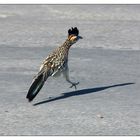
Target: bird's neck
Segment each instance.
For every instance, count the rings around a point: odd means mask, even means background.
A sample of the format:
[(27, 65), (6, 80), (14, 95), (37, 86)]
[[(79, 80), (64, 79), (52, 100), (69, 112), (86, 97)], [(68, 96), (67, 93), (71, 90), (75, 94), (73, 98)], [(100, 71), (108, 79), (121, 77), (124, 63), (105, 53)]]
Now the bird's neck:
[(66, 39), (66, 40), (63, 44), (62, 46), (67, 49), (69, 50), (69, 48), (73, 45), (72, 42), (68, 39)]

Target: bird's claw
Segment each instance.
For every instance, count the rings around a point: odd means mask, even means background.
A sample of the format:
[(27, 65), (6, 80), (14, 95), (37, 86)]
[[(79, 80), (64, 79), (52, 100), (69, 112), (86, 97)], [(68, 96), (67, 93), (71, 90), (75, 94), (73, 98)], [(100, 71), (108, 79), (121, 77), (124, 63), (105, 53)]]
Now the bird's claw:
[(72, 88), (74, 85), (76, 91), (77, 87), (75, 86), (79, 84), (79, 82), (76, 83), (71, 83), (73, 84), (69, 87)]

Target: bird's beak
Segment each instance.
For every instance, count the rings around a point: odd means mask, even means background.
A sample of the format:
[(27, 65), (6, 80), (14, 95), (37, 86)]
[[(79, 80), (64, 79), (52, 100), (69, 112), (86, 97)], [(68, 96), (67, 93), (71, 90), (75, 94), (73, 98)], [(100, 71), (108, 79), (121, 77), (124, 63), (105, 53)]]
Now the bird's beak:
[(78, 36), (79, 39), (83, 39), (83, 37), (82, 36)]

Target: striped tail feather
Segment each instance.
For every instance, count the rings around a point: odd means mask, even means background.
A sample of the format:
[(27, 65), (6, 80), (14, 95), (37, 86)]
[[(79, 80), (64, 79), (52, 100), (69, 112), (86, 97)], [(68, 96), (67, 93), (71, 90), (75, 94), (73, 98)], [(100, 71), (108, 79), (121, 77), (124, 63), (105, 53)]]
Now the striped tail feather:
[(29, 101), (30, 102), (34, 99), (39, 92), (43, 86), (45, 82), (45, 78), (44, 73), (42, 73), (38, 75), (37, 76), (34, 80), (33, 78), (33, 81), (28, 91), (28, 93), (26, 97)]

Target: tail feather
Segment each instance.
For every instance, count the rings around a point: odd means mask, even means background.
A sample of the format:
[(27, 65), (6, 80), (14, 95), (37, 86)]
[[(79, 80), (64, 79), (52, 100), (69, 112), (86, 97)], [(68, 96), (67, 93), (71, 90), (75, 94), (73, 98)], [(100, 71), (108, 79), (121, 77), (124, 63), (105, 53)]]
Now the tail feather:
[(29, 89), (28, 93), (26, 97), (29, 101), (29, 102), (33, 100), (39, 92), (43, 86), (45, 82), (44, 74), (42, 73), (43, 74), (39, 74), (33, 81)]

